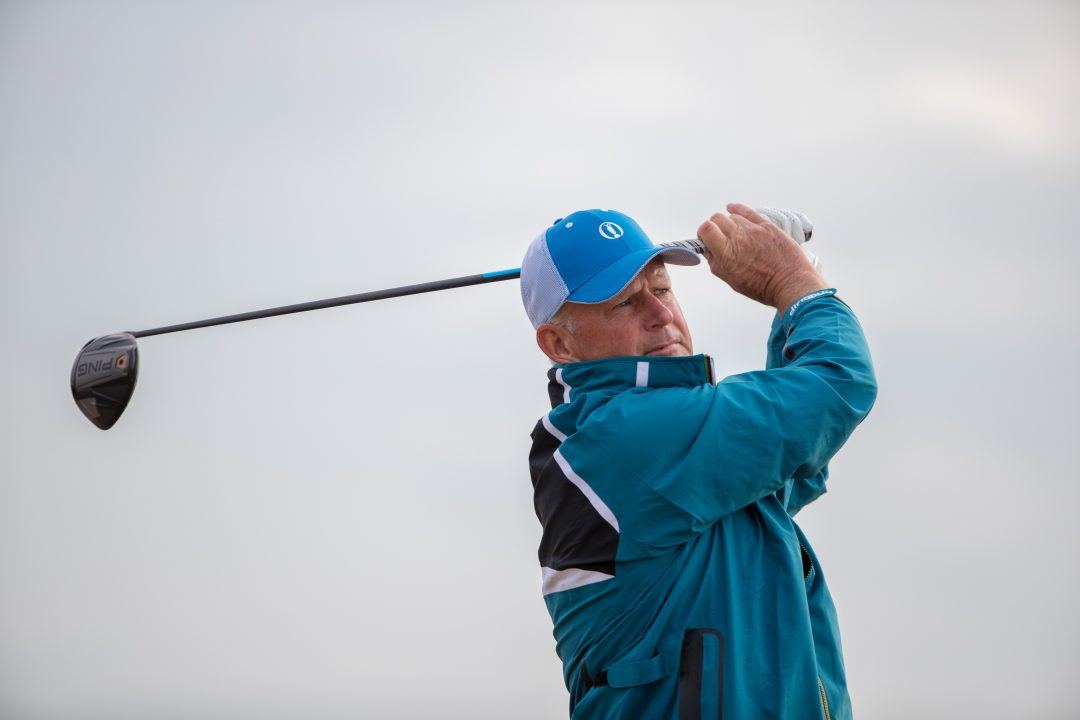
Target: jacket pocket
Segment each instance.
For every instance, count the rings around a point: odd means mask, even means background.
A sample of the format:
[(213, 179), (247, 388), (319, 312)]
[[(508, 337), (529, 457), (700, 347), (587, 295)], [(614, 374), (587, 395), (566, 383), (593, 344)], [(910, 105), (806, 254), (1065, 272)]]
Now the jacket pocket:
[(679, 720), (692, 720), (721, 719), (723, 714), (723, 676), (724, 642), (720, 632), (712, 628), (690, 628), (685, 631), (682, 645), (679, 670), (678, 715)]

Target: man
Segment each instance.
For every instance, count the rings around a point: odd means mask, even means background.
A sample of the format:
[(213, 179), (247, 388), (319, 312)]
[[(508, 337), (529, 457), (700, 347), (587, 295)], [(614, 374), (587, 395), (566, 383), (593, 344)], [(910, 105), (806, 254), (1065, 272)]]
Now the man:
[(826, 465), (871, 408), (877, 392), (870, 356), (859, 323), (788, 235), (751, 208), (736, 203), (698, 227), (712, 273), (744, 296), (778, 309), (768, 342), (767, 369), (715, 381), (708, 356), (693, 354), (693, 343), (664, 263), (696, 264), (700, 258), (688, 248), (656, 248), (633, 219), (609, 210), (580, 211), (562, 219), (531, 243), (521, 268), (522, 297), (540, 348), (555, 365), (548, 373), (552, 410), (535, 425), (529, 463), (543, 533), (539, 551), (545, 602), (552, 618), (573, 718), (851, 718), (836, 615), (818, 559), (792, 516), (825, 491)]

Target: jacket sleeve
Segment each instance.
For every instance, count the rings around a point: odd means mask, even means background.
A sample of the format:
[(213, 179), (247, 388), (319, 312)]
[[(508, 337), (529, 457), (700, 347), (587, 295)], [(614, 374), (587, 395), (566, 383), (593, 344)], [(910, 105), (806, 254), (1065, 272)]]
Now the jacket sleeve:
[(876, 397), (876, 382), (865, 337), (855, 315), (829, 291), (813, 293), (796, 302), (779, 321), (779, 366), (732, 376), (717, 384), (688, 388), (663, 388), (623, 393), (592, 414), (579, 431), (582, 443), (602, 455), (623, 480), (597, 490), (609, 499), (626, 532), (656, 536), (660, 542), (677, 541), (681, 529), (700, 532), (723, 516), (778, 491), (782, 501), (788, 478), (824, 479), (826, 464), (869, 412)]
[[(804, 507), (825, 493), (828, 476), (828, 465), (826, 464), (814, 476), (788, 478), (776, 493), (777, 498), (789, 515), (794, 516)], [(787, 334), (784, 325), (784, 316), (778, 313), (774, 316), (767, 343), (766, 370), (783, 367), (787, 364), (783, 351), (787, 338)]]

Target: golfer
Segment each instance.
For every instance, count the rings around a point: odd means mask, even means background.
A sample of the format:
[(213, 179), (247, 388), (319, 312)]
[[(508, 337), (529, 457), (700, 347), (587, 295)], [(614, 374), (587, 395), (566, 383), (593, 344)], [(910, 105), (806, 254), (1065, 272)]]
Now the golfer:
[(573, 719), (851, 718), (836, 614), (819, 560), (792, 516), (825, 492), (828, 462), (871, 409), (877, 386), (861, 325), (788, 234), (749, 207), (733, 203), (698, 228), (712, 273), (742, 295), (777, 309), (767, 346), (767, 368), (716, 380), (709, 357), (696, 354), (665, 264), (696, 265), (700, 257), (690, 249), (656, 247), (632, 218), (610, 210), (584, 210), (559, 220), (531, 243), (521, 267), (521, 293), (540, 348), (554, 365), (548, 373), (551, 409), (535, 426), (529, 460), (536, 512), (543, 528), (539, 550), (543, 595), (553, 622)]

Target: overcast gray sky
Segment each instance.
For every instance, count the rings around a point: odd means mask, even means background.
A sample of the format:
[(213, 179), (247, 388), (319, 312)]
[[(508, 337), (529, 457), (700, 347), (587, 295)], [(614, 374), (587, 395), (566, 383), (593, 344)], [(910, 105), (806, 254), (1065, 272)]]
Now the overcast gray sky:
[[(539, 587), (538, 527), (527, 470), (528, 432), (546, 408), (545, 368), (512, 282), (143, 340), (139, 388), (122, 420), (104, 434), (78, 414), (67, 387), (71, 359), (91, 336), (518, 265), (527, 243), (555, 218), (584, 207), (614, 207), (634, 216), (657, 242), (688, 237), (708, 214), (733, 201), (801, 209), (817, 222), (813, 247), (868, 332), (882, 387), (875, 410), (834, 462), (829, 494), (798, 517), (823, 561), (838, 608), (854, 706), (860, 718), (1067, 718), (1080, 712), (1080, 602), (1077, 451), (1076, 203), (1080, 186), (1080, 7), (1075, 3), (643, 3), (431, 4), (179, 2), (0, 2), (0, 363), (0, 718), (20, 720), (187, 718), (558, 718), (566, 715), (566, 695)], [(699, 351), (712, 353), (726, 374), (761, 367), (770, 312), (730, 292), (702, 266), (672, 272)]]

